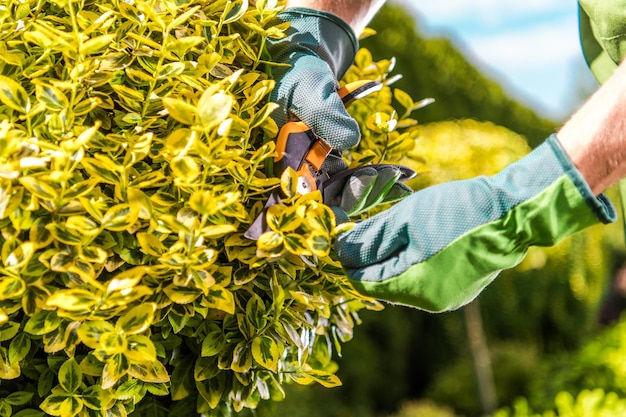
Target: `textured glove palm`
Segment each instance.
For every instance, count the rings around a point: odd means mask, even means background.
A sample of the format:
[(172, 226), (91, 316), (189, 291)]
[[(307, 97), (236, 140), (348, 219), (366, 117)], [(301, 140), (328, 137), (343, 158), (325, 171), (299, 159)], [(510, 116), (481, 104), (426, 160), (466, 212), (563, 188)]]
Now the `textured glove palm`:
[[(340, 172), (334, 175), (324, 184), (323, 191), (324, 202), (328, 205), (342, 209), (347, 216), (355, 216), (371, 209), (379, 204), (395, 202), (412, 193), (411, 189), (400, 181), (409, 179), (416, 175), (414, 171), (406, 167), (386, 164), (379, 164), (360, 167)], [(340, 220), (348, 220), (341, 216)]]

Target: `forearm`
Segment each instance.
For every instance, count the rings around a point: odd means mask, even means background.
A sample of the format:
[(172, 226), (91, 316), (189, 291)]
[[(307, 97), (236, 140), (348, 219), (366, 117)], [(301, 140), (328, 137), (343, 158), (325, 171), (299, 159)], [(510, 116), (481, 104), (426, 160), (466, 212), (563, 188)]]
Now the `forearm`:
[(571, 118), (556, 134), (566, 152), (574, 164), (582, 174), (595, 194), (599, 194), (608, 187), (626, 176), (626, 67), (623, 63), (612, 76)]
[(378, 10), (385, 2), (385, 0), (287, 0), (287, 7), (301, 7), (314, 9), (329, 12), (339, 17), (349, 24), (358, 36), (363, 30)]

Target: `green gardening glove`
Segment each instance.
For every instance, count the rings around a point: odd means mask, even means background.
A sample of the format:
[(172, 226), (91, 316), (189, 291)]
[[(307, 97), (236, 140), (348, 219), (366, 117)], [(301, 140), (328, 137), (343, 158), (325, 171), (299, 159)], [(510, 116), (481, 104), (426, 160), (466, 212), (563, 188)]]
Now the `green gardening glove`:
[[(398, 201), (412, 193), (412, 189), (401, 182), (414, 177), (415, 173), (412, 169), (402, 166), (387, 164), (380, 164), (376, 165), (369, 165), (339, 172), (331, 177), (322, 186), (323, 201), (327, 205), (333, 207), (339, 221), (345, 221), (350, 217), (356, 216), (369, 210), (381, 203), (390, 203)], [(336, 209), (340, 209), (345, 213), (344, 215)]]

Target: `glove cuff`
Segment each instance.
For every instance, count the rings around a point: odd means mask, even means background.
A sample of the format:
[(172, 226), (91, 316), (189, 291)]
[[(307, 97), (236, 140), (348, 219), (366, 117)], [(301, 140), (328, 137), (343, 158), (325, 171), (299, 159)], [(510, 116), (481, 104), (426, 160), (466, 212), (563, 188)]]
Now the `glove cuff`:
[(358, 42), (355, 33), (347, 23), (335, 15), (328, 12), (312, 9), (295, 7), (287, 9), (276, 16), (282, 22), (290, 22), (291, 26), (286, 31), (287, 37), (280, 40), (274, 40), (268, 39), (268, 50), (275, 60), (281, 60), (298, 51), (313, 53), (327, 62), (337, 79), (341, 79), (353, 62), (358, 48)]

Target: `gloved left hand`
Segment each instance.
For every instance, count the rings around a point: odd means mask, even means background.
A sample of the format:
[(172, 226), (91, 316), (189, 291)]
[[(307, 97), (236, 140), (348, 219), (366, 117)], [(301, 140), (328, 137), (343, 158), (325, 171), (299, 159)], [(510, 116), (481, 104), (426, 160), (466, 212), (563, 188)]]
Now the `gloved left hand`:
[[(333, 191), (323, 192), (325, 204), (333, 206), (339, 221), (348, 221), (347, 211), (351, 216), (363, 212), (384, 201), (396, 200), (406, 195), (411, 190), (396, 181), (408, 178), (406, 170), (391, 170), (387, 167), (369, 166), (346, 172), (347, 165), (341, 156), (341, 151), (357, 145), (360, 139), (359, 125), (346, 111), (344, 101), (338, 92), (340, 79), (353, 62), (358, 46), (356, 37), (349, 25), (335, 15), (321, 11), (303, 8), (290, 8), (276, 16), (279, 21), (291, 23), (283, 39), (267, 39), (267, 49), (273, 61), (289, 65), (273, 67), (272, 72), (276, 85), (269, 99), (281, 106), (271, 115), (281, 130), (288, 122), (299, 121), (312, 130), (304, 136), (300, 135), (297, 143), (286, 142), (280, 157), (282, 161), (296, 161), (296, 165), (303, 163), (310, 147), (317, 139), (325, 142), (331, 150), (325, 157), (323, 164), (315, 168), (314, 176), (320, 181), (315, 187), (323, 190), (323, 182), (330, 181)], [(257, 239), (267, 228), (264, 210), (280, 201), (280, 196), (275, 191), (270, 197), (263, 211), (244, 234), (248, 239)], [(278, 173), (275, 165), (274, 175), (279, 176), (286, 167), (279, 163)], [(300, 168), (291, 162), (286, 164), (298, 172)]]

